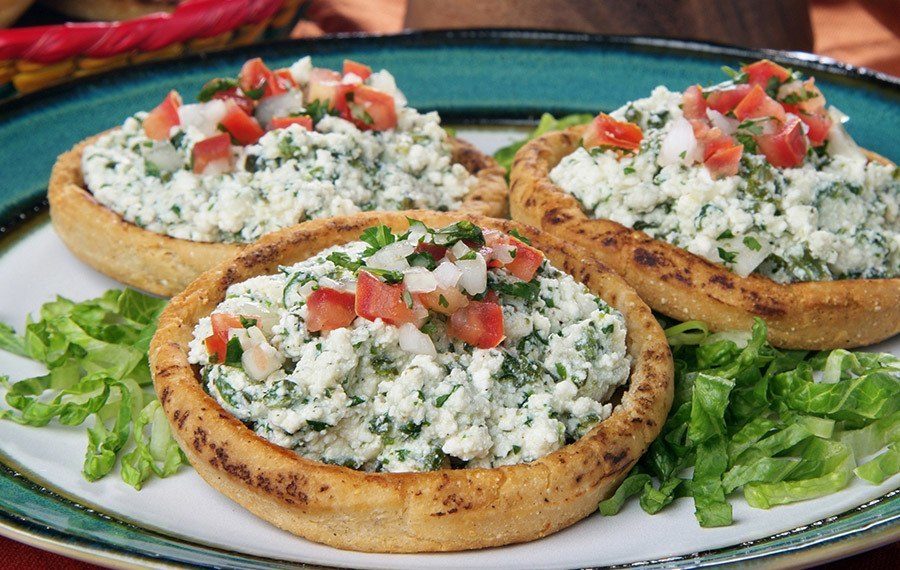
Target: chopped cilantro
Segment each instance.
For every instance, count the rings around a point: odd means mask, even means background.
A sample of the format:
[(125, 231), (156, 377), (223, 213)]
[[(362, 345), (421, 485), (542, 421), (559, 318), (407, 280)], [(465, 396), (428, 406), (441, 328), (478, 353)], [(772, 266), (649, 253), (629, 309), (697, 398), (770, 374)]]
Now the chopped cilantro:
[(433, 240), (435, 244), (449, 247), (460, 241), (469, 241), (480, 245), (485, 243), (483, 232), (480, 228), (471, 222), (463, 220), (450, 225), (434, 232)]
[(458, 384), (452, 387), (451, 391), (446, 394), (439, 396), (435, 401), (435, 407), (440, 408), (442, 407), (453, 393), (459, 389), (460, 385)]
[(747, 236), (743, 238), (744, 245), (749, 249), (755, 251), (761, 251), (761, 245), (758, 240), (751, 236)]
[(515, 228), (510, 230), (509, 234), (527, 245), (531, 245), (531, 240), (522, 234)]
[(238, 338), (233, 336), (227, 343), (225, 360), (224, 364), (232, 366), (240, 365), (243, 353), (243, 349)]
[(363, 262), (359, 260), (354, 260), (347, 254), (343, 252), (333, 252), (325, 258), (337, 266), (342, 267), (354, 272), (358, 270), (363, 264)]
[(331, 426), (324, 422), (313, 420), (307, 420), (306, 423), (312, 430), (317, 431), (323, 431)]
[(385, 225), (378, 225), (366, 229), (360, 236), (360, 240), (370, 245), (363, 254), (363, 257), (368, 257), (385, 247), (395, 242), (397, 237), (391, 231), (389, 227)]
[(721, 233), (717, 238), (717, 240), (729, 239), (734, 237), (734, 235), (730, 229), (727, 229)]
[(235, 88), (238, 86), (237, 80), (233, 78), (214, 78), (206, 83), (201, 89), (197, 97), (198, 102), (206, 102), (211, 100), (213, 96), (220, 92)]
[(733, 263), (736, 257), (736, 253), (728, 251), (720, 247), (717, 248), (719, 257), (726, 263)]

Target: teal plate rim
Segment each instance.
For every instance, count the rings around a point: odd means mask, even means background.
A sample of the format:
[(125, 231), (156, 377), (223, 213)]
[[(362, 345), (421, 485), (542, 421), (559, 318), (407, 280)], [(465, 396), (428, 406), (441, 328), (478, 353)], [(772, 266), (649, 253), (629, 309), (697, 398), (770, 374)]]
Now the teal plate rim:
[[(750, 49), (683, 40), (650, 37), (606, 36), (560, 32), (494, 29), (415, 32), (386, 36), (348, 34), (313, 40), (281, 40), (147, 64), (73, 80), (36, 93), (11, 97), (0, 101), (0, 121), (38, 102), (64, 97), (69, 90), (88, 84), (115, 84), (143, 71), (190, 67), (211, 60), (300, 49), (312, 54), (324, 54), (372, 46), (394, 48), (465, 45), (502, 45), (571, 47), (588, 46), (713, 58), (757, 59), (763, 57), (835, 80), (848, 79), (894, 96), (900, 96), (900, 78), (805, 53)], [(121, 567), (178, 567), (183, 566), (247, 568), (319, 567), (233, 552), (150, 530), (85, 507), (47, 488), (19, 472), (24, 470), (13, 464), (5, 454), (0, 454), (0, 534), (38, 547), (96, 563)], [(900, 540), (900, 488), (857, 507), (788, 531), (726, 547), (657, 560), (646, 560), (612, 566), (608, 568), (650, 568), (703, 567), (734, 563), (764, 563), (775, 568), (805, 566), (826, 560), (839, 558)], [(569, 112), (573, 109), (519, 109), (508, 114), (492, 109), (471, 108), (463, 112), (441, 112), (446, 122), (467, 124), (529, 122), (543, 112)], [(46, 211), (44, 192), (34, 192), (0, 210), (0, 240), (6, 241), (17, 227)]]

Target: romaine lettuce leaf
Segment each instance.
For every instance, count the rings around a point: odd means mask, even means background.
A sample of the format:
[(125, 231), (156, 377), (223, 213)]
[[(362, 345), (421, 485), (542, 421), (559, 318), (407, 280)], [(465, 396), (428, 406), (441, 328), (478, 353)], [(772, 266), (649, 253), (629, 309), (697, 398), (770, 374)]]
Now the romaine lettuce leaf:
[[(41, 306), (38, 320), (27, 319), (24, 336), (19, 337), (9, 325), (0, 324), (0, 349), (31, 358), (47, 366), (48, 374), (11, 383), (5, 380), (7, 409), (0, 410), (0, 418), (32, 426), (44, 426), (55, 420), (62, 425), (75, 426), (91, 420), (87, 429), (88, 443), (82, 470), (86, 479), (93, 481), (105, 476), (113, 470), (119, 455), (133, 445), (133, 451), (123, 458), (121, 473), (126, 482), (138, 488), (152, 472), (162, 478), (174, 473), (186, 460), (168, 430), (168, 426), (152, 391), (147, 352), (160, 313), (166, 304), (164, 300), (127, 289), (108, 291), (98, 298), (79, 302), (60, 297)], [(152, 426), (149, 441), (142, 432), (147, 424)]]

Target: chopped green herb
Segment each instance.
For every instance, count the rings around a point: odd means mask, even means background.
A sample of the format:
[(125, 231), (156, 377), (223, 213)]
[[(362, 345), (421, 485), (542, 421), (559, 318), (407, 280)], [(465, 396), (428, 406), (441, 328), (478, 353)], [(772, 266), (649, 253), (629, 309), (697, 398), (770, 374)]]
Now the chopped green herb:
[(758, 240), (751, 236), (747, 236), (742, 239), (744, 245), (749, 249), (755, 251), (760, 251), (762, 247)]

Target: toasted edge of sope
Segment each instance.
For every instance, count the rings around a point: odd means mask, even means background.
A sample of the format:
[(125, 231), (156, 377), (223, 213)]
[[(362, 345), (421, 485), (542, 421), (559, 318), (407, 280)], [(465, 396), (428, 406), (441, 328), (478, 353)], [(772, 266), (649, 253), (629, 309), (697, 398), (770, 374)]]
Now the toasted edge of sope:
[[(182, 290), (202, 272), (237, 254), (246, 244), (203, 242), (175, 238), (144, 229), (123, 219), (120, 215), (99, 203), (85, 186), (81, 168), (82, 151), (102, 135), (96, 135), (81, 142), (58, 158), (52, 170), (48, 190), (51, 219), (55, 230), (66, 245), (79, 259), (104, 274), (127, 285), (159, 295), (170, 296)], [(478, 179), (463, 201), (459, 212), (503, 217), (508, 213), (508, 191), (504, 170), (494, 160), (464, 141), (451, 137), (453, 162), (461, 164)]]
[[(208, 483), (261, 518), (302, 537), (339, 548), (378, 552), (456, 551), (530, 541), (566, 528), (597, 510), (598, 502), (610, 495), (662, 429), (673, 398), (673, 361), (664, 333), (648, 307), (620, 277), (573, 246), (545, 233), (517, 223), (455, 213), (415, 211), (362, 214), (308, 222), (266, 236), (231, 260), (203, 274), (182, 293), (173, 298), (162, 315), (149, 352), (155, 388), (175, 436), (194, 467)], [(579, 440), (533, 462), (488, 469), (451, 469), (411, 473), (370, 473), (306, 459), (259, 436), (227, 412), (203, 390), (197, 368), (188, 362), (188, 347), (195, 325), (223, 300), (228, 286), (307, 258), (329, 247), (357, 240), (363, 229), (382, 223), (399, 232), (408, 227), (406, 215), (437, 228), (465, 218), (480, 226), (508, 232), (515, 227), (558, 268), (574, 277), (623, 314), (627, 327), (626, 347), (633, 361), (629, 381), (611, 415)]]

